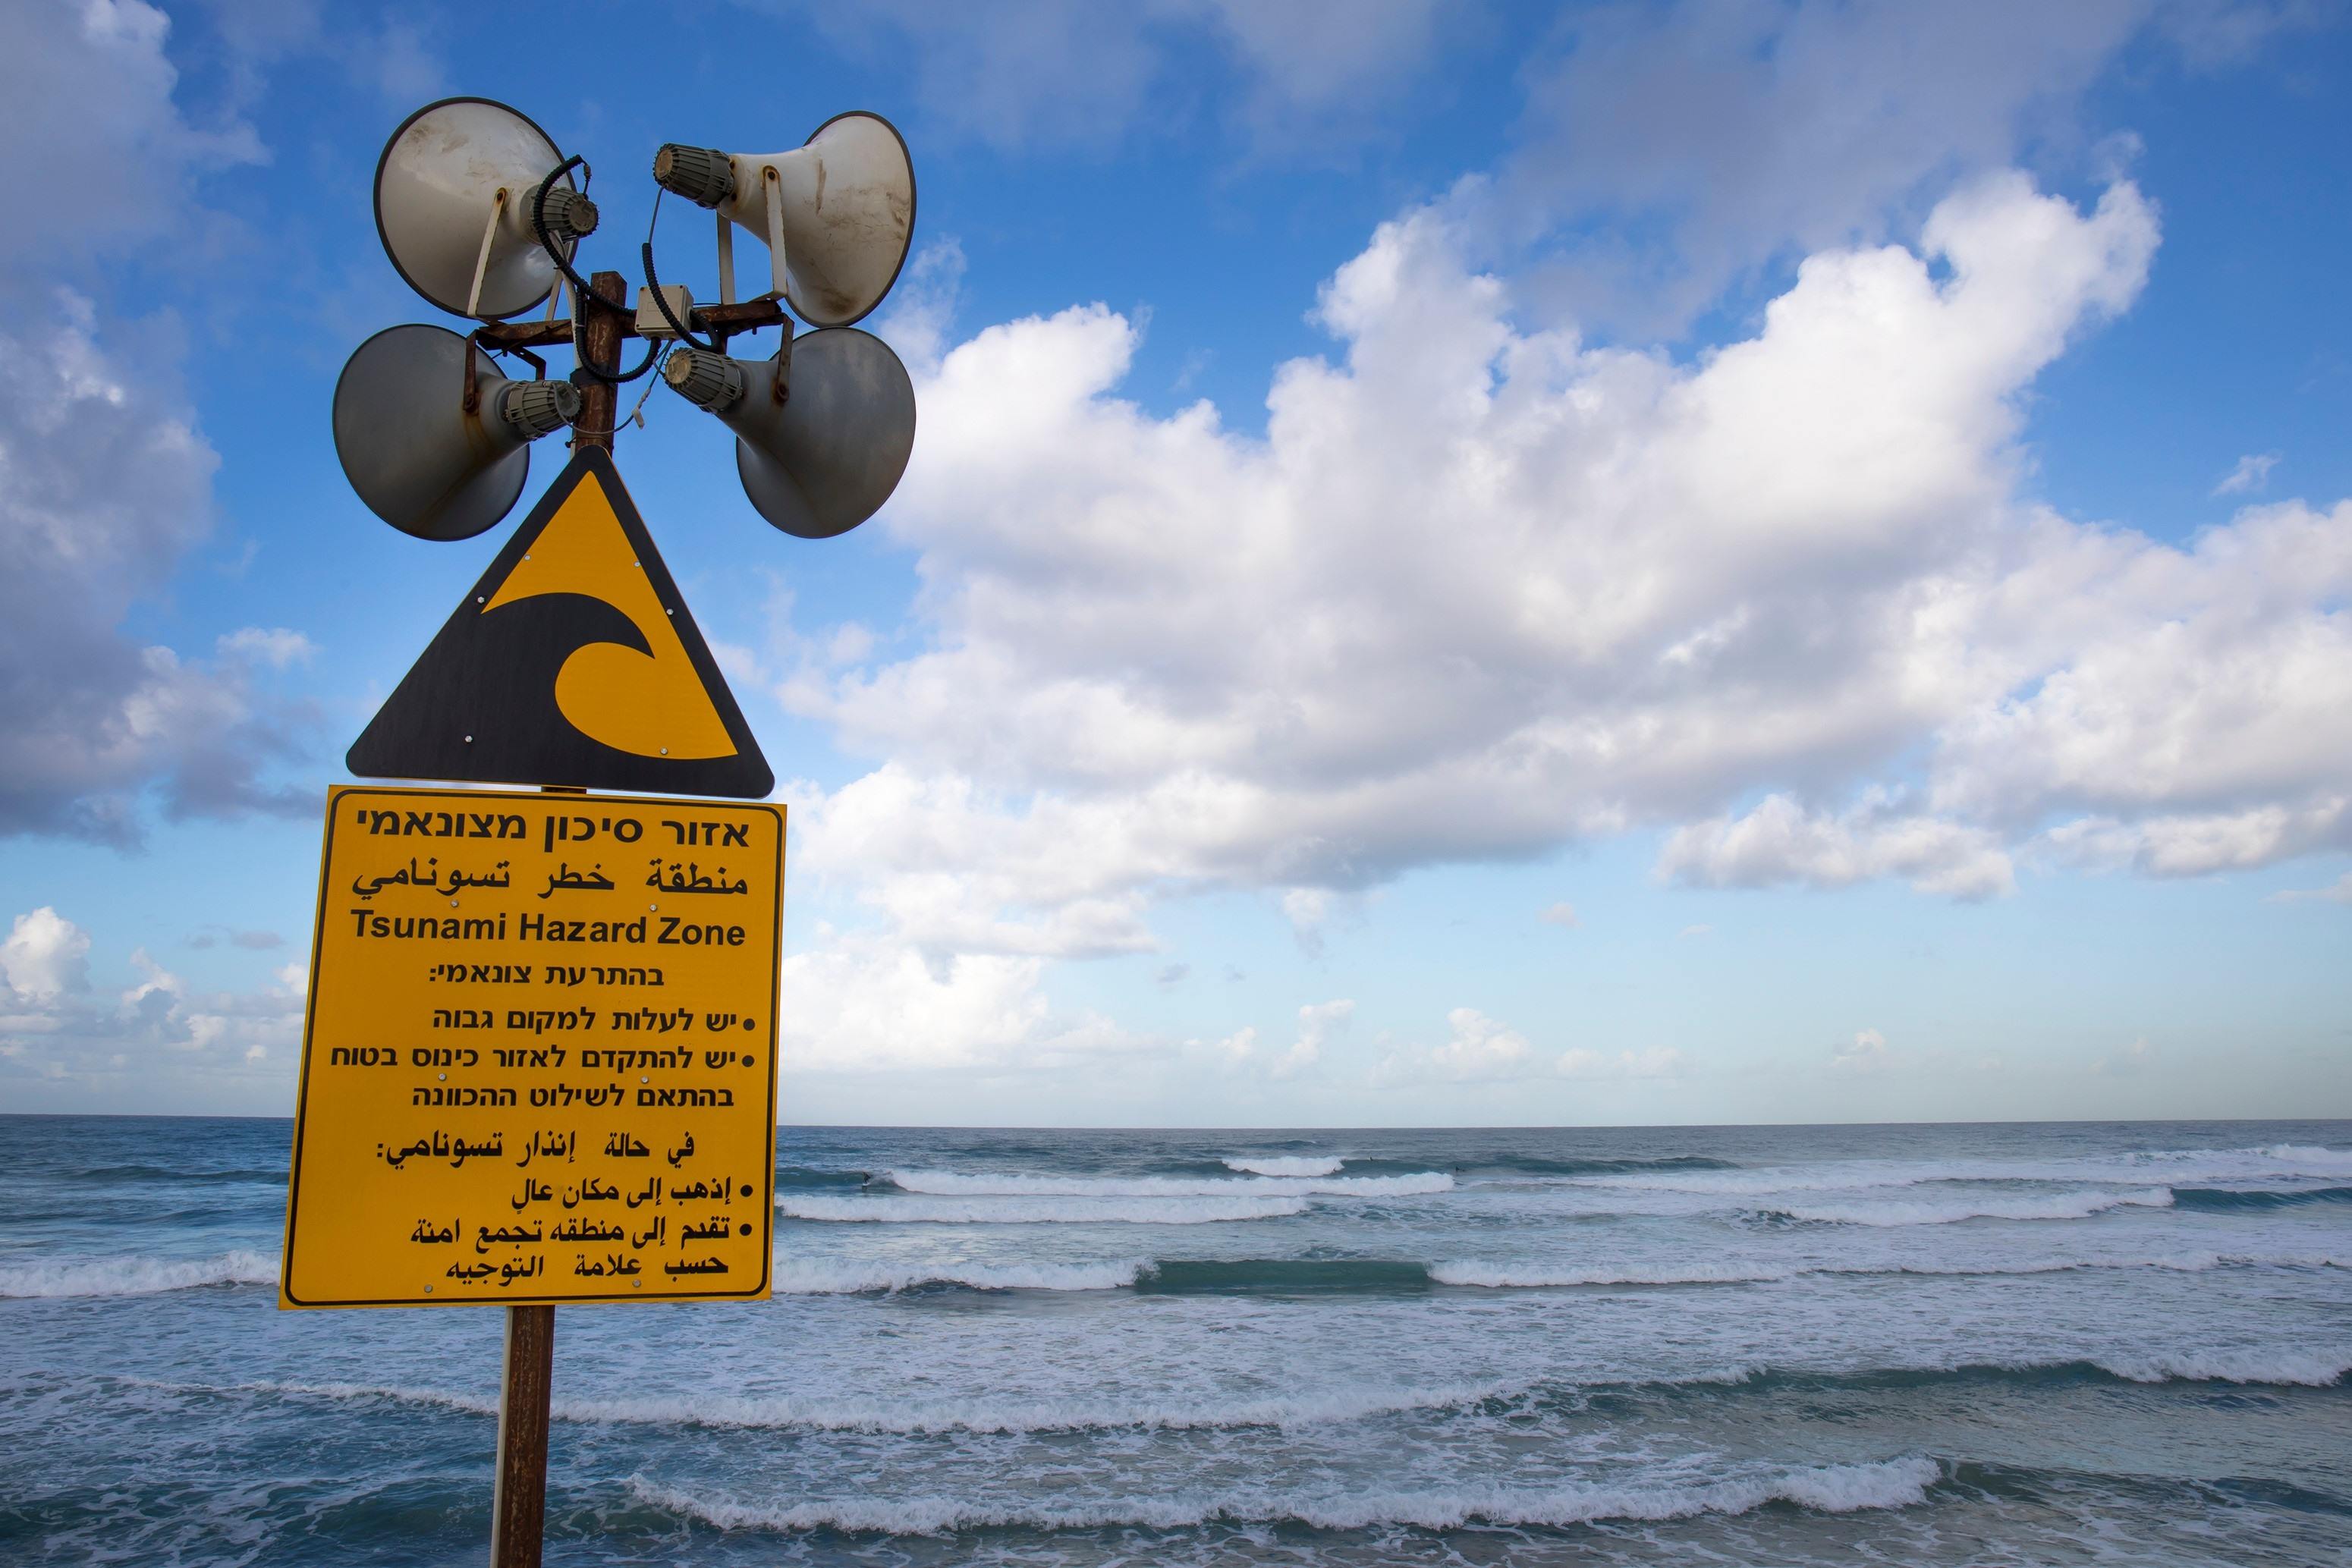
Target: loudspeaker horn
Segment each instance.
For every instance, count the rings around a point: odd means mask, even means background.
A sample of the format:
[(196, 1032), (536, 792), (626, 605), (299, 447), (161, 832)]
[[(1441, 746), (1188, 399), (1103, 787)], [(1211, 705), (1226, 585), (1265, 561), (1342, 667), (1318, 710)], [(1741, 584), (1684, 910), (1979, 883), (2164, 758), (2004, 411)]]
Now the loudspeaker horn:
[(771, 154), (739, 154), (672, 143), (657, 150), (654, 169), (656, 183), (740, 225), (771, 248), (773, 287), (802, 319), (815, 328), (845, 327), (863, 319), (889, 293), (907, 256), (915, 218), (917, 187), (905, 141), (888, 120), (856, 110), (828, 120), (798, 150)]
[(674, 349), (663, 363), (663, 378), (680, 394), (716, 415), (738, 434), (738, 473), (749, 499), (767, 521), (786, 533), (814, 539), (845, 533), (874, 514), (892, 493), (908, 464), (917, 413), (910, 378), (896, 354), (879, 340), (855, 329), (827, 329), (799, 337), (782, 361), (751, 361), (691, 349)]
[(438, 326), (414, 324), (390, 328), (367, 340), (350, 358), (337, 383), (332, 415), (336, 452), (348, 481), (371, 510), (394, 528), (417, 538), (443, 541), (468, 538), (494, 526), (511, 509), (528, 477), (530, 444), (576, 419), (581, 404), (579, 390), (567, 381), (509, 382), (480, 349), (473, 349), (477, 408), (464, 408), (467, 340)]
[[(565, 159), (539, 125), (509, 106), (481, 98), (452, 98), (426, 106), (405, 120), (384, 146), (375, 179), (374, 205), (380, 237), (395, 269), (420, 296), (445, 311), (486, 320), (504, 319), (546, 298), (559, 271), (537, 238), (532, 211), (539, 187)], [(570, 257), (572, 244), (597, 227), (595, 205), (572, 187), (568, 172), (549, 193), (544, 213), (551, 239)]]

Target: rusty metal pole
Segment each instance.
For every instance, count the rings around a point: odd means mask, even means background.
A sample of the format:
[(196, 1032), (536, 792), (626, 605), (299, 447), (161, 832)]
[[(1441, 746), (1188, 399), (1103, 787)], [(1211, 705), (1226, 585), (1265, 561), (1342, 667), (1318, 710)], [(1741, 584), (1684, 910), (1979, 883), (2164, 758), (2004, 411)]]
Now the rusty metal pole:
[(498, 1437), (499, 1456), (493, 1501), (492, 1568), (541, 1568), (543, 1533), (555, 1310), (551, 1305), (521, 1305), (508, 1308)]
[[(574, 340), (584, 362), (612, 374), (618, 371), (627, 315), (624, 305), (625, 282), (618, 272), (604, 271), (593, 274), (589, 279), (596, 299), (575, 300), (575, 314), (579, 319)], [(612, 451), (620, 388), (604, 382), (592, 381), (582, 389), (583, 408), (575, 425), (574, 447), (594, 446)]]
[[(551, 1304), (508, 1308), (502, 1371), (491, 1546), (491, 1568), (541, 1568), (555, 1316)], [(575, 344), (583, 362), (609, 372), (617, 371), (624, 335), (625, 279), (616, 272), (593, 273), (590, 280), (596, 300), (575, 300)], [(613, 448), (619, 387), (593, 379), (582, 388), (582, 411), (574, 427), (574, 447)]]

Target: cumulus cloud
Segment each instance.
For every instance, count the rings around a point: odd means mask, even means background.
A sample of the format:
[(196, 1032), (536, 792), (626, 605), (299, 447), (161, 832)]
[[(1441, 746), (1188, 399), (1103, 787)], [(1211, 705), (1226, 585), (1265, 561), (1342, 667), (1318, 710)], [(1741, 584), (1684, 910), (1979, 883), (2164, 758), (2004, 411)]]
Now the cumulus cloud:
[(107, 350), (89, 300), (60, 291), (51, 320), (24, 332), (0, 329), (0, 356), (14, 371), (0, 385), (0, 725), (12, 737), (0, 755), (0, 833), (48, 832), (123, 843), (139, 836), (133, 799), (145, 784), (161, 784), (166, 813), (176, 817), (311, 808), (260, 780), (263, 768), (295, 753), (299, 716), (261, 698), (258, 677), (307, 652), (307, 638), (282, 629), (247, 628), (221, 639), (211, 660), (189, 661), (167, 647), (137, 645), (117, 630), (135, 598), (158, 590), (211, 521), (210, 479), (217, 460), (182, 405)]
[(93, 984), (89, 972), (90, 936), (49, 905), (15, 916), (10, 936), (0, 946), (0, 1083), (12, 1079), (117, 1092), (130, 1088), (182, 1090), (204, 1100), (254, 1082), (253, 1072), (273, 1058), (288, 1062), (298, 1053), (306, 975), (299, 964), (281, 967), (272, 984), (252, 992), (199, 992), (141, 948), (128, 955), (131, 983), (111, 990)]
[(1458, 1007), (1446, 1014), (1450, 1035), (1444, 1043), (1432, 1048), (1404, 1048), (1391, 1051), (1374, 1068), (1370, 1081), (1377, 1088), (1433, 1082), (1493, 1082), (1528, 1077), (1539, 1068), (1534, 1048), (1521, 1033), (1470, 1007)]
[(1275, 1078), (1290, 1078), (1312, 1069), (1322, 1058), (1324, 1049), (1332, 1035), (1346, 1029), (1356, 1009), (1353, 999), (1340, 998), (1318, 1004), (1303, 1005), (1298, 1010), (1297, 1034), (1292, 1044), (1272, 1061), (1269, 1071)]
[(1040, 987), (1041, 959), (997, 953), (966, 953), (943, 960), (893, 935), (872, 932), (838, 933), (821, 929), (816, 946), (783, 959), (780, 984), (793, 1004), (778, 1023), (786, 1071), (866, 1072), (914, 1068), (1014, 1071), (1053, 1068), (1159, 1047), (1159, 1042), (1131, 1035), (1098, 1014), (1056, 1014)]
[(87, 935), (47, 905), (16, 916), (9, 936), (0, 946), (0, 968), (11, 991), (21, 1000), (40, 1004), (53, 1003), (65, 995), (81, 993), (88, 989), (87, 959), (90, 945)]
[(1534, 1049), (1523, 1035), (1473, 1008), (1453, 1009), (1446, 1017), (1452, 1035), (1431, 1053), (1429, 1065), (1438, 1076), (1457, 1081), (1497, 1079), (1524, 1076), (1534, 1063)]
[(1843, 814), (1811, 813), (1788, 796), (1774, 794), (1743, 814), (1686, 825), (1670, 836), (1659, 858), (1661, 873), (1700, 886), (1762, 887), (1793, 883), (1832, 887), (1888, 876), (1902, 876), (1920, 890), (1971, 900), (2008, 893), (2016, 886), (2011, 861), (1991, 831), (1936, 818), (1895, 811), (1884, 793)]
[(110, 250), (151, 245), (190, 219), (193, 176), (208, 170), (265, 161), (266, 154), (250, 126), (234, 119), (206, 127), (190, 122), (173, 99), (179, 74), (165, 53), (172, 23), (164, 13), (138, 0), (37, 0), (11, 9), (8, 48), (0, 52), (0, 146), (11, 151), (0, 162), (0, 208), (12, 215), (0, 228), (0, 267), (35, 263), (47, 269)]
[(207, 659), (127, 640), (119, 630), (134, 601), (158, 591), (212, 523), (211, 480), (217, 461), (176, 382), (177, 334), (171, 318), (107, 322), (92, 297), (59, 282), (63, 275), (184, 235), (208, 220), (194, 198), (200, 172), (264, 157), (249, 128), (231, 119), (208, 128), (191, 123), (173, 100), (178, 74), (164, 53), (170, 20), (138, 0), (36, 5), (13, 16), (9, 48), (0, 59), (0, 143), (16, 151), (0, 169), (0, 204), (21, 220), (0, 227), (0, 278), (13, 279), (0, 324), (0, 835), (42, 831), (123, 843), (138, 837), (136, 798), (152, 783), (170, 816), (291, 809), (291, 800), (259, 779), (268, 764), (291, 753), (298, 716), (264, 698), (257, 680), (308, 649), (299, 632), (252, 627), (223, 638)]
[[(1920, 243), (1814, 256), (1752, 337), (1691, 368), (1510, 326), (1504, 285), (1466, 268), (1457, 235), (1432, 210), (1390, 224), (1327, 287), (1318, 313), (1346, 354), (1281, 368), (1265, 440), (1233, 434), (1206, 403), (1156, 420), (1116, 395), (1136, 332), (1099, 306), (991, 328), (948, 353), (923, 389), (927, 435), (885, 525), (919, 551), (934, 645), (895, 661), (800, 668), (778, 685), (779, 699), (890, 762), (823, 802), (804, 862), (871, 879), (867, 895), (943, 943), (1051, 956), (1145, 948), (1150, 900), (1183, 886), (1267, 887), (1306, 930), (1321, 901), (1427, 863), (1518, 855), (1647, 823), (1677, 828), (1662, 867), (1717, 885), (1902, 876), (1930, 891), (1976, 898), (2011, 886), (2013, 852), (2053, 824), (2100, 815), (2154, 834), (2182, 812), (2286, 811), (2291, 821), (2242, 862), (2327, 841), (2326, 781), (2345, 776), (2346, 624), (2339, 610), (2352, 511), (2257, 509), (2182, 548), (2071, 522), (2015, 499), (2017, 396), (2076, 331), (2130, 303), (2157, 240), (2153, 210), (2128, 184), (2080, 211), (2011, 175), (1969, 185), (1930, 215)], [(1892, 770), (1924, 754), (1927, 778), (1897, 785)], [(925, 880), (952, 869), (975, 894)]]
[[(1700, 886), (1845, 885), (1884, 877), (1963, 900), (2007, 894), (2023, 865), (2090, 864), (2173, 875), (2252, 866), (2347, 843), (2352, 688), (2352, 506), (2252, 507), (2182, 546), (2072, 521), (2019, 497), (2018, 400), (2074, 337), (2131, 304), (2158, 241), (2154, 209), (2126, 183), (2080, 209), (2008, 174), (1968, 183), (1930, 213), (1917, 242), (1812, 255), (1751, 336), (1687, 366), (1513, 324), (1509, 287), (1469, 267), (1465, 239), (1441, 208), (1388, 223), (1324, 289), (1317, 312), (1341, 352), (1278, 370), (1264, 438), (1234, 434), (1205, 402), (1156, 418), (1118, 395), (1137, 329), (1098, 305), (992, 327), (942, 352), (921, 385), (926, 434), (883, 526), (917, 552), (929, 645), (807, 657), (775, 681), (778, 699), (884, 763), (795, 813), (797, 867), (866, 903), (932, 988), (1017, 977), (1019, 1006), (1041, 1009), (1044, 960), (1150, 951), (1155, 903), (1204, 887), (1270, 894), (1310, 950), (1333, 904), (1418, 866), (1544, 854), (1567, 841), (1657, 828), (1662, 875)], [(1295, 1071), (1322, 1053), (1312, 1030), (1274, 1061)], [(1488, 1061), (1490, 1040), (1467, 1042), (1448, 1061)]]
[(1835, 1048), (1832, 1059), (1832, 1069), (1842, 1072), (1866, 1073), (1883, 1071), (1896, 1060), (1896, 1055), (1890, 1047), (1885, 1036), (1876, 1029), (1865, 1028), (1856, 1032), (1851, 1040)]
[(1581, 923), (1572, 905), (1565, 902), (1559, 902), (1549, 906), (1538, 914), (1538, 917), (1542, 923), (1566, 929), (1576, 929)]

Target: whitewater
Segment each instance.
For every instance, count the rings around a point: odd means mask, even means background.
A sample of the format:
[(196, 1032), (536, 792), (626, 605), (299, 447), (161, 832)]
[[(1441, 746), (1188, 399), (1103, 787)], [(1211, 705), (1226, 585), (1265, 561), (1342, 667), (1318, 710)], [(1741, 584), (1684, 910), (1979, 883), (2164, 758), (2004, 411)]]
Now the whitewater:
[[(549, 1500), (551, 1564), (1674, 1563), (2344, 1563), (2352, 1507), (2352, 1123), (1642, 1130), (1087, 1133), (782, 1128), (773, 1301), (748, 1305), (573, 1308), (560, 1312)], [(0, 1563), (474, 1563), (487, 1535), (499, 1317), (483, 1311), (279, 1313), (274, 1292), (289, 1128), (268, 1121), (0, 1117)]]

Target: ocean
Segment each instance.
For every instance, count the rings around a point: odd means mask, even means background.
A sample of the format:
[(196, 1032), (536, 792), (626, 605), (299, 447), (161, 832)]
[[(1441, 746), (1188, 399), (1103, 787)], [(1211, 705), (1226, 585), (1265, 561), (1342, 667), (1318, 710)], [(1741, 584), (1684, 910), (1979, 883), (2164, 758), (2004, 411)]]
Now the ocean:
[[(1360, 1132), (782, 1130), (774, 1301), (765, 1303), (560, 1309), (546, 1553), (550, 1563), (834, 1564), (2312, 1564), (2352, 1562), (2352, 1122)], [(0, 1561), (12, 1564), (477, 1564), (486, 1553), (502, 1314), (484, 1309), (280, 1313), (274, 1300), (289, 1125), (270, 1120), (0, 1117)]]

